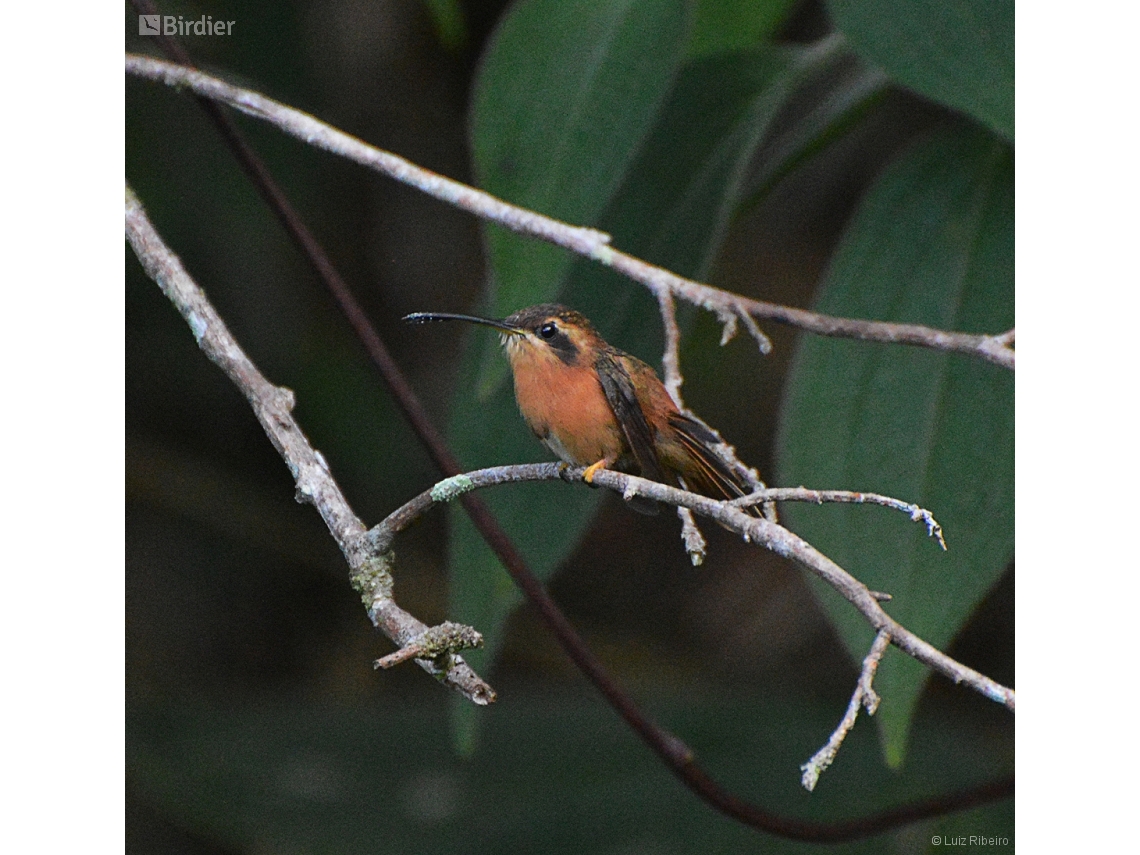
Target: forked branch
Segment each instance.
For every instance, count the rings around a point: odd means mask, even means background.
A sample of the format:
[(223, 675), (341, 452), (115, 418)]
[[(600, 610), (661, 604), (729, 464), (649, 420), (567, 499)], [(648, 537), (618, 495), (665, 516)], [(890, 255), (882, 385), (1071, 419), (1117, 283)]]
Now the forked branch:
[(813, 791), (821, 775), (833, 762), (844, 740), (854, 725), (860, 708), (864, 707), (869, 715), (874, 715), (881, 700), (872, 686), (874, 676), (891, 639), (888, 630), (880, 630), (877, 635), (870, 651), (863, 661), (859, 678), (845, 714), (826, 744), (801, 767), (803, 773), (801, 783), (809, 792)]

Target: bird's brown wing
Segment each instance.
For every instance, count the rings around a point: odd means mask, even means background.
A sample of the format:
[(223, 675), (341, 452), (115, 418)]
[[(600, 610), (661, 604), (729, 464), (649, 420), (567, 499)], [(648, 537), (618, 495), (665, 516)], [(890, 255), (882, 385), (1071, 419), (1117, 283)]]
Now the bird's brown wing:
[(664, 474), (657, 454), (652, 432), (637, 397), (632, 380), (619, 353), (601, 349), (598, 354), (595, 366), (604, 394), (640, 470), (640, 476), (664, 483)]
[[(751, 492), (748, 485), (711, 449), (721, 441), (700, 421), (679, 412), (670, 415), (670, 423), (676, 430), (678, 439), (697, 465), (685, 475), (688, 489), (716, 498), (731, 499), (739, 498)], [(743, 509), (753, 516), (762, 516), (761, 511), (756, 505)]]

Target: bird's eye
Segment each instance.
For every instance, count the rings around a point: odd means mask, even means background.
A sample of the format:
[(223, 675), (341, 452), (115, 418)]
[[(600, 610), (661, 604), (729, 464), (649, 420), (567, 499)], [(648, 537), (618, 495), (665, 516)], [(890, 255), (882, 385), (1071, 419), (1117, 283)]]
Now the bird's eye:
[(540, 337), (546, 340), (549, 340), (555, 336), (557, 332), (557, 327), (554, 322), (546, 322), (537, 330)]

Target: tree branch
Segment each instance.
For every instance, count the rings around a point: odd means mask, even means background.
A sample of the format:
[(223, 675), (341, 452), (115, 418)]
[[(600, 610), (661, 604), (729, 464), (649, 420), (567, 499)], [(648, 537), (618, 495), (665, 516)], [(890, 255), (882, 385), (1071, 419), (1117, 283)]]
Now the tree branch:
[(1007, 333), (994, 336), (943, 331), (920, 325), (833, 317), (792, 307), (747, 298), (680, 276), (611, 247), (610, 236), (595, 229), (571, 225), (500, 200), (492, 195), (434, 173), (389, 152), (375, 148), (308, 115), (252, 91), (232, 85), (194, 69), (129, 53), (126, 58), (127, 73), (188, 89), (201, 96), (227, 104), (244, 113), (266, 121), (309, 144), (344, 157), (414, 187), (434, 197), (515, 231), (545, 240), (614, 269), (649, 288), (664, 309), (664, 294), (678, 298), (716, 314), (726, 325), (727, 336), (740, 318), (765, 353), (770, 346), (754, 320), (771, 320), (824, 336), (915, 345), (932, 349), (973, 355), (1013, 370), (1016, 356)]
[[(347, 503), (320, 452), (312, 447), (291, 414), (295, 401), (293, 391), (271, 384), (245, 354), (199, 286), (190, 277), (175, 254), (163, 242), (131, 188), (126, 187), (126, 236), (145, 270), (184, 317), (204, 354), (224, 371), (246, 397), (275, 448), (287, 464), (295, 480), (297, 501), (315, 506), (348, 562), (353, 586), (360, 593), (372, 623), (400, 647), (417, 646), (417, 665), (476, 704), (485, 705), (495, 701), (495, 692), (454, 651), (481, 643), (481, 637), (473, 629), (447, 636), (455, 641), (441, 645), (432, 629), (399, 607), (392, 598), (391, 553), (371, 550), (365, 527)], [(437, 641), (426, 653), (425, 639)]]
[(684, 405), (680, 390), (684, 380), (680, 367), (679, 355), (681, 335), (676, 316), (675, 303), (671, 292), (663, 288), (655, 293), (659, 306), (664, 333), (664, 349), (662, 361), (664, 384), (675, 404), (684, 409)]
[(916, 505), (876, 493), (838, 490), (815, 490), (800, 488), (769, 488), (756, 491), (746, 496), (730, 501), (730, 505), (736, 507), (746, 507), (757, 504), (781, 501), (799, 501), (817, 504), (830, 503), (845, 503), (874, 504), (898, 510), (908, 514), (913, 521), (922, 521), (926, 525), (928, 534), (937, 539), (944, 552), (947, 548), (942, 527), (929, 511)]
[[(592, 483), (619, 492), (626, 500), (638, 495), (686, 509), (710, 518), (740, 535), (743, 539), (795, 561), (833, 587), (865, 617), (875, 631), (904, 652), (957, 683), (962, 683), (1014, 712), (1015, 692), (945, 654), (891, 618), (882, 607), (883, 595), (873, 591), (797, 535), (773, 522), (746, 514), (733, 502), (719, 501), (661, 483), (603, 468), (595, 473)], [(561, 479), (573, 482), (581, 482), (584, 469), (556, 463), (492, 467), (449, 478), (402, 506), (369, 532), (375, 551), (387, 551), (396, 535), (433, 505), (451, 500), (474, 489), (507, 483)], [(803, 489), (765, 491), (752, 501), (766, 501), (781, 493), (813, 501), (846, 500), (853, 495), (842, 491), (807, 491)], [(880, 497), (901, 508), (916, 507), (888, 497)], [(933, 517), (912, 514), (913, 519), (933, 521)]]
[(820, 776), (833, 762), (846, 736), (854, 725), (861, 706), (866, 708), (868, 715), (874, 715), (881, 700), (871, 685), (880, 661), (890, 643), (890, 636), (888, 630), (880, 630), (877, 635), (870, 651), (863, 661), (860, 675), (844, 716), (826, 744), (802, 766), (802, 785), (810, 792), (814, 790)]

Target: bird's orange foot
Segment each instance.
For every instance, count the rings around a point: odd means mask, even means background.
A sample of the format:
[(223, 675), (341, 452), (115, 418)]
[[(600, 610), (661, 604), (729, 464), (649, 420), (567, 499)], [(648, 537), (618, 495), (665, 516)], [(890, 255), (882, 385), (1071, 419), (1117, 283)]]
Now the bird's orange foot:
[(593, 479), (598, 470), (606, 468), (607, 460), (603, 458), (586, 468), (583, 474), (583, 480), (588, 484), (592, 484)]

